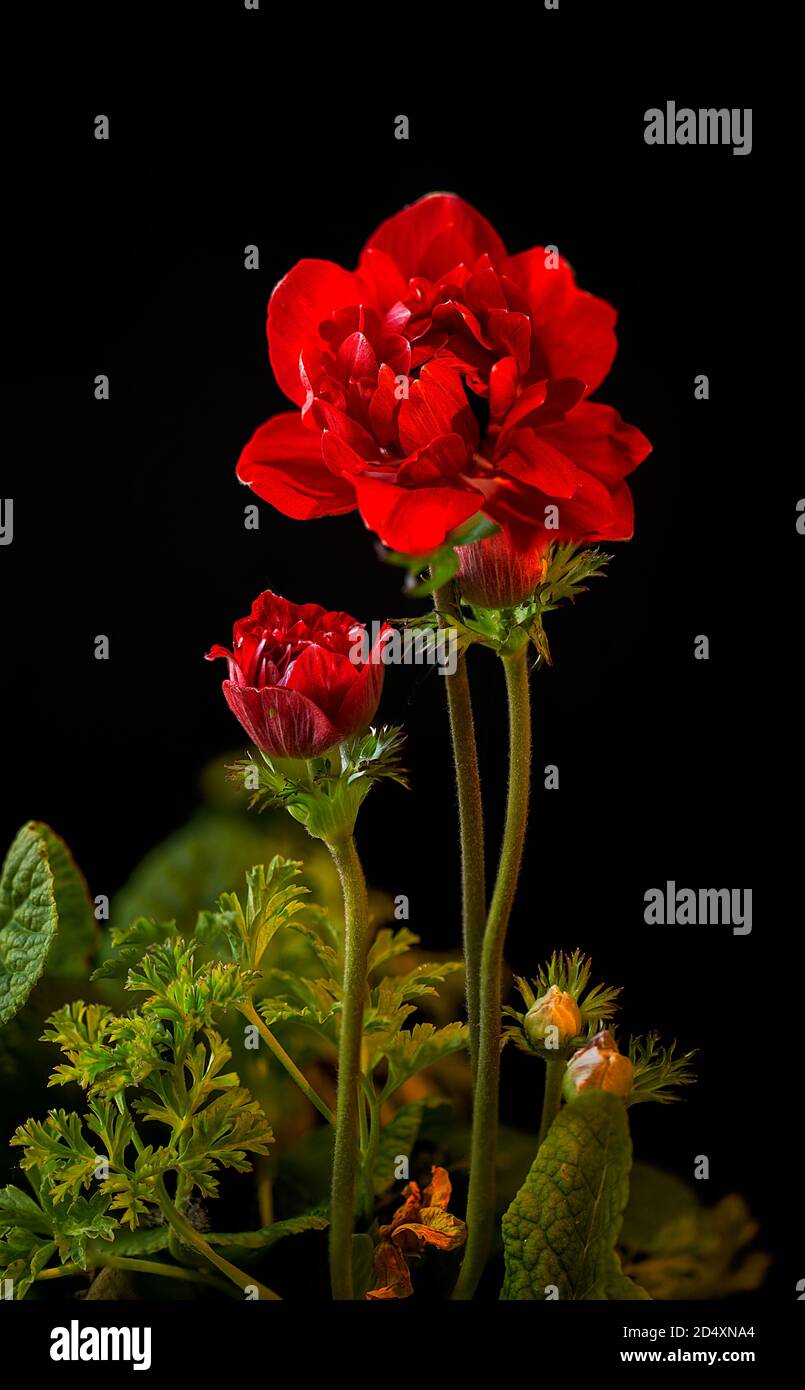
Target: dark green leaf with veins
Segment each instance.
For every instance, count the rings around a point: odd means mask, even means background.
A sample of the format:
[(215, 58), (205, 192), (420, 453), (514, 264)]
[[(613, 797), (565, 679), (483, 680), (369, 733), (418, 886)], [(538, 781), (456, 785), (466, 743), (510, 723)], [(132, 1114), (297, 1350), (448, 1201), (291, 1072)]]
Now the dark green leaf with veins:
[(17, 835), (7, 855), (0, 877), (0, 1026), (6, 1024), (20, 1009), (43, 972), (48, 954), (56, 934), (58, 921), (54, 891), (54, 880), (48, 861), (46, 840), (27, 825)]
[(628, 1176), (631, 1166), (631, 1145), (626, 1112), (621, 1098), (600, 1090), (582, 1095), (561, 1109), (539, 1151), (525, 1183), (504, 1216), (502, 1225), (505, 1260), (505, 1277), (501, 1298), (505, 1300), (544, 1300), (555, 1286), (561, 1300), (588, 1300), (624, 1297), (620, 1267), (615, 1248), (628, 1195)]

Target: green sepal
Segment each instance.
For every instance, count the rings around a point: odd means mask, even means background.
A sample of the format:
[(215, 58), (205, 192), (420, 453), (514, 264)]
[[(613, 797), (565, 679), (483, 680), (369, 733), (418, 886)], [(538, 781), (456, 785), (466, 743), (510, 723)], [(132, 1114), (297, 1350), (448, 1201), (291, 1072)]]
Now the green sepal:
[(272, 806), (282, 806), (316, 838), (332, 844), (351, 836), (360, 806), (373, 785), (380, 780), (391, 780), (407, 787), (407, 775), (399, 760), (404, 737), (400, 728), (384, 726), (346, 740), (328, 752), (306, 763), (293, 763), (272, 758), (258, 751), (228, 767), (230, 781), (242, 781), (250, 791), (249, 807), (261, 811)]

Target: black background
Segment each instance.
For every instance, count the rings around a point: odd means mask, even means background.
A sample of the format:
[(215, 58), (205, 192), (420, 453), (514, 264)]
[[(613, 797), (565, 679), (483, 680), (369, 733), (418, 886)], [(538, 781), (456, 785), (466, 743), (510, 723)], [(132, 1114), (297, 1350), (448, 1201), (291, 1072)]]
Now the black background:
[[(783, 946), (769, 907), (772, 871), (760, 858), (757, 765), (765, 757), (756, 648), (759, 598), (752, 586), (759, 420), (756, 323), (764, 288), (766, 114), (749, 70), (754, 39), (734, 7), (711, 7), (715, 40), (702, 52), (702, 6), (605, 7), (607, 15), (562, 0), (560, 12), (501, 17), (494, 61), (481, 26), (468, 53), (412, 15), (400, 15), (396, 65), (388, 61), (395, 15), (363, 25), (370, 51), (336, 49), (338, 23), (300, 14), (292, 42), (263, 14), (223, 4), (167, 34), (164, 18), (103, 31), (109, 15), (97, 9), (96, 54), (74, 30), (69, 68), (54, 79), (37, 65), (37, 38), (22, 35), (11, 59), (33, 82), (5, 167), (15, 216), (5, 286), (11, 436), (2, 489), (15, 503), (15, 542), (2, 550), (4, 740), (1, 842), (32, 815), (66, 836), (96, 893), (113, 893), (147, 849), (186, 818), (198, 801), (197, 776), (206, 759), (239, 745), (238, 731), (219, 691), (223, 670), (202, 661), (263, 587), (370, 619), (415, 611), (357, 516), (296, 524), (260, 503), (260, 530), (244, 530), (244, 507), (254, 499), (233, 476), (239, 449), (264, 418), (287, 407), (270, 373), (264, 335), (265, 305), (274, 282), (304, 255), (355, 265), (362, 244), (380, 220), (432, 189), (451, 189), (478, 206), (513, 251), (553, 241), (574, 265), (581, 285), (618, 307), (619, 355), (598, 396), (648, 433), (655, 451), (634, 476), (636, 538), (616, 548), (609, 577), (550, 624), (556, 667), (534, 678), (536, 754), (532, 822), (507, 953), (513, 969), (529, 975), (554, 946), (591, 951), (598, 976), (624, 985), (626, 1030), (656, 1029), (699, 1051), (699, 1083), (682, 1106), (633, 1111), (637, 1152), (690, 1176), (695, 1154), (710, 1155), (712, 1197), (736, 1189), (748, 1195), (778, 1260), (764, 1292), (790, 1291), (802, 1271), (785, 1250), (784, 1158), (768, 1134), (768, 1086), (775, 1065), (771, 959)], [(434, 948), (459, 942), (457, 835), (441, 677), (391, 668), (381, 716), (406, 725), (413, 790), (381, 789), (358, 824), (369, 879), (411, 900), (411, 926)], [(754, 106), (754, 152), (741, 158), (727, 148), (646, 146), (643, 111), (673, 98), (681, 106)], [(646, 927), (643, 892), (670, 879), (680, 886), (753, 888), (754, 932), (738, 938), (726, 927)], [(496, 658), (478, 651), (471, 660), (493, 865), (505, 786), (505, 712)], [(535, 1067), (506, 1053), (503, 1115), (521, 1125), (535, 1121)], [(793, 555), (795, 485), (768, 504), (778, 553)], [(541, 768), (559, 764), (560, 791), (543, 790)], [(111, 401), (93, 400), (96, 374), (110, 375)], [(93, 139), (94, 116), (110, 115), (111, 140)], [(709, 375), (711, 400), (694, 400), (694, 376)], [(259, 245), (260, 271), (243, 269), (244, 246)], [(94, 660), (95, 635), (109, 635), (111, 660)], [(694, 660), (696, 635), (710, 637), (710, 661)], [(394, 139), (396, 114), (409, 115), (410, 140)]]

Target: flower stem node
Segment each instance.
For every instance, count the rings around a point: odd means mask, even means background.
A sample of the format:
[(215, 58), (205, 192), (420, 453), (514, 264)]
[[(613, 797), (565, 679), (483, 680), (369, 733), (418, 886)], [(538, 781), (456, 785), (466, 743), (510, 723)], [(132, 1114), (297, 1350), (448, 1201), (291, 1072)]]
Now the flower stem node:
[(626, 1099), (632, 1090), (634, 1067), (632, 1061), (620, 1052), (614, 1039), (609, 1031), (605, 1030), (595, 1036), (588, 1045), (576, 1053), (568, 1065), (563, 1084), (563, 1095), (568, 1102), (584, 1092), (599, 1090), (609, 1091)]
[(261, 811), (274, 806), (282, 806), (316, 838), (331, 844), (348, 839), (352, 834), (359, 809), (370, 788), (381, 779), (393, 780), (407, 787), (407, 778), (398, 757), (405, 736), (399, 727), (384, 726), (346, 740), (319, 756), (305, 761), (272, 757), (260, 749), (229, 767), (229, 780), (242, 782), (251, 792), (249, 807)]

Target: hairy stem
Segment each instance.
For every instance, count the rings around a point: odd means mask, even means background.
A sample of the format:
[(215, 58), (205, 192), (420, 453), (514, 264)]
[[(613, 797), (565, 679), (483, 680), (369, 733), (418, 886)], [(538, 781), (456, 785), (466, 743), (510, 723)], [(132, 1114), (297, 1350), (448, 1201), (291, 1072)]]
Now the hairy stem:
[(242, 1290), (256, 1289), (261, 1300), (274, 1301), (281, 1301), (279, 1295), (252, 1276), (244, 1272), (220, 1255), (186, 1219), (178, 1210), (170, 1198), (164, 1183), (164, 1179), (161, 1177), (157, 1179), (156, 1191), (157, 1199), (164, 1216), (181, 1241), (195, 1250)]
[(560, 1108), (562, 1091), (562, 1085), (567, 1063), (564, 1059), (557, 1059), (546, 1062), (545, 1085), (541, 1118), (538, 1140), (538, 1150), (542, 1144)]
[(527, 655), (527, 647), (517, 653), (503, 657), (509, 709), (509, 778), (505, 827), (496, 882), (483, 941), (480, 990), (480, 1040), (473, 1106), (470, 1178), (467, 1211), (468, 1240), (464, 1259), (453, 1297), (462, 1300), (472, 1299), (484, 1268), (491, 1244), (495, 1207), (495, 1185), (500, 1063), (501, 975), (505, 938), (521, 866), (528, 811), (531, 756), (531, 725)]
[(258, 1030), (273, 1054), (289, 1074), (306, 1097), (330, 1124), (335, 1124), (336, 1118), (331, 1109), (310, 1084), (255, 1009), (251, 1001), (240, 1006), (240, 1011)]
[(365, 880), (354, 841), (351, 837), (328, 843), (342, 885), (346, 926), (342, 1006), (339, 1035), (337, 1108), (330, 1211), (330, 1266), (332, 1295), (335, 1300), (353, 1299), (352, 1252), (358, 1160), (359, 1087), (361, 1082), (361, 1052), (368, 949), (368, 901)]
[[(465, 969), (465, 989), (469, 1036), (470, 1059), (474, 1076), (477, 1068), (480, 1033), (479, 1012), (481, 959), (486, 918), (486, 899), (484, 853), (484, 824), (479, 769), (466, 656), (463, 652), (458, 658), (455, 673), (445, 676), (459, 812), (462, 888), (462, 928)], [(448, 627), (456, 609), (453, 584), (447, 584), (434, 591), (434, 605), (442, 616), (441, 625)]]

